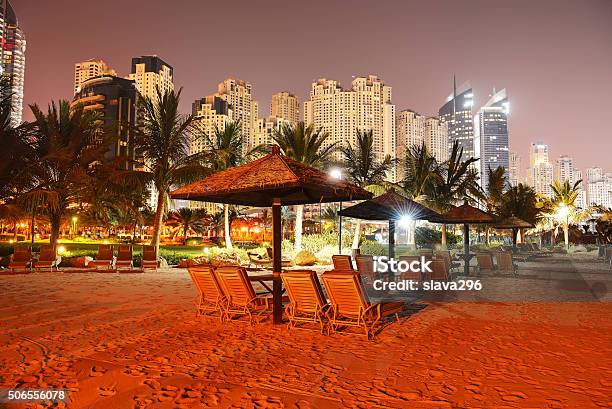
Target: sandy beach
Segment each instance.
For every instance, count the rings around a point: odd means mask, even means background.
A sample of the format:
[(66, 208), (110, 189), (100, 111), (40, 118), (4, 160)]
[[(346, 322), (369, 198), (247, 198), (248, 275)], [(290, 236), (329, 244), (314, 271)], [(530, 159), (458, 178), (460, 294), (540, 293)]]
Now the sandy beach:
[[(357, 334), (321, 335), (317, 332), (270, 325), (269, 321), (251, 327), (245, 319), (223, 324), (215, 317), (196, 317), (193, 301), (196, 294), (186, 270), (175, 269), (146, 274), (50, 273), (0, 276), (0, 388), (67, 388), (70, 392), (70, 408), (370, 408), (581, 408), (612, 407), (612, 304), (605, 299), (572, 302), (544, 301), (489, 302), (485, 301), (420, 301), (397, 323), (390, 324), (372, 342)], [(609, 287), (612, 274), (581, 262), (587, 272)], [(535, 268), (530, 277), (545, 275), (548, 279), (538, 280), (548, 289), (556, 277), (547, 270)], [(9, 407), (43, 407), (23, 404)], [(569, 270), (558, 274), (580, 274)]]

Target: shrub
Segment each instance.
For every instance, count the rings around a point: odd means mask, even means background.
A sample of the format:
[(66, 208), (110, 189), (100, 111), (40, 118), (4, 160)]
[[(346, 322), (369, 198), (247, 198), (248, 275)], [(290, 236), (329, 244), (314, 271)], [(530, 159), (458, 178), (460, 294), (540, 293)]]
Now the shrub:
[(305, 250), (301, 250), (294, 258), (294, 263), (299, 266), (310, 266), (314, 265), (317, 261), (317, 259), (313, 253), (309, 251)]
[[(421, 226), (416, 228), (415, 236), (415, 240), (418, 247), (433, 247), (441, 242), (442, 235), (441, 231), (433, 228)], [(454, 245), (460, 242), (462, 239), (447, 228), (447, 245), (450, 246)]]
[(388, 256), (388, 247), (376, 241), (370, 240), (365, 240), (361, 243), (360, 248), (361, 254), (365, 255), (380, 256)]

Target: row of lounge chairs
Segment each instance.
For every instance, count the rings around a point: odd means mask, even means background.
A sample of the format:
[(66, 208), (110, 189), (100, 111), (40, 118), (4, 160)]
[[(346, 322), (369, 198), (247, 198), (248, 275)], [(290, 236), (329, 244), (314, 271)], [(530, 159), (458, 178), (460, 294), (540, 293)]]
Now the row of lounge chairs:
[[(59, 265), (61, 262), (61, 258), (57, 253), (57, 248), (52, 245), (42, 245), (38, 257), (34, 257), (31, 246), (16, 246), (9, 262), (9, 269), (14, 273), (20, 271), (26, 272), (37, 271), (59, 271)], [(116, 258), (114, 255), (114, 250), (113, 245), (100, 245), (94, 261), (89, 265), (97, 270), (104, 270), (133, 269), (133, 249), (131, 245), (119, 245)], [(157, 269), (158, 265), (158, 260), (157, 253), (154, 246), (144, 246), (142, 254), (141, 269)]]
[[(290, 328), (302, 324), (311, 323), (317, 325), (323, 334), (335, 332), (345, 327), (355, 327), (363, 329), (368, 339), (372, 339), (385, 318), (393, 316), (397, 319), (405, 304), (401, 302), (373, 303), (369, 300), (358, 272), (351, 270), (334, 270), (323, 273), (321, 277), (327, 291), (328, 301), (316, 272), (307, 270), (293, 270), (285, 272), (281, 275), (288, 297), (288, 303), (285, 309)], [(270, 311), (273, 299), (267, 294), (256, 294), (245, 269), (239, 266), (223, 266), (215, 268), (207, 265), (189, 267), (189, 272), (198, 290), (198, 296), (196, 300), (198, 314), (217, 313), (221, 321), (230, 319), (234, 316), (248, 316), (251, 325), (255, 317)]]

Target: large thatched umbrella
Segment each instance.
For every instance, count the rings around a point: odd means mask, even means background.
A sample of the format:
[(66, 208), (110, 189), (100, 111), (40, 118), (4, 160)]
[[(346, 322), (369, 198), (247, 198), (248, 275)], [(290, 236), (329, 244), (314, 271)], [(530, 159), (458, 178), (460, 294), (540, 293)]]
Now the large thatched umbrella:
[(272, 207), (273, 253), (273, 270), (276, 278), (273, 282), (273, 311), (274, 323), (280, 323), (282, 319), (282, 305), (281, 298), (282, 290), (280, 278), (281, 268), (281, 206), (369, 199), (372, 194), (355, 185), (348, 182), (332, 178), (327, 174), (281, 155), (279, 147), (274, 146), (271, 153), (255, 161), (219, 172), (171, 192), (171, 198), (179, 199), (262, 207)]
[(393, 259), (395, 248), (395, 223), (404, 217), (408, 217), (413, 220), (426, 220), (434, 222), (442, 222), (442, 216), (430, 209), (416, 202), (397, 193), (393, 188), (383, 194), (340, 211), (339, 214), (346, 217), (368, 220), (388, 220), (389, 226), (389, 257)]
[(445, 224), (463, 224), (464, 232), (464, 273), (467, 277), (469, 274), (469, 263), (470, 259), (469, 248), (469, 224), (491, 224), (495, 223), (496, 219), (494, 215), (469, 205), (466, 200), (461, 206), (454, 207), (449, 211), (443, 215)]
[(516, 247), (517, 239), (517, 234), (519, 229), (528, 228), (533, 228), (534, 226), (533, 224), (528, 222), (513, 215), (495, 223), (494, 228), (497, 229), (507, 229), (512, 230), (512, 239), (513, 247)]

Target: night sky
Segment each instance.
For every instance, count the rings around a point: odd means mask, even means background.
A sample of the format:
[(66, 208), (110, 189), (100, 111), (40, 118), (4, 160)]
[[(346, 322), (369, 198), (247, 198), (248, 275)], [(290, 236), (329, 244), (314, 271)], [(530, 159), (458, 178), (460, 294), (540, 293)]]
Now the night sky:
[[(131, 57), (155, 53), (174, 67), (175, 85), (184, 87), (182, 109), (187, 114), (193, 100), (214, 92), (218, 83), (227, 77), (234, 76), (251, 82), (260, 107), (260, 115), (268, 115), (270, 97), (275, 91), (288, 90), (297, 94), (302, 104), (308, 94), (312, 80), (323, 77), (339, 80), (345, 88), (350, 87), (351, 76), (376, 74), (393, 87), (393, 100), (398, 111), (408, 108), (433, 116), (451, 91), (453, 73), (459, 84), (468, 79), (474, 88), (477, 108), (486, 101), (493, 88), (506, 88), (510, 99), (510, 149), (520, 152), (526, 169), (528, 145), (539, 139), (551, 145), (552, 162), (561, 154), (573, 155), (579, 168), (599, 166), (612, 170), (611, 148), (612, 128), (612, 0), (593, 0), (385, 1), (261, 1), (143, 0), (87, 2), (72, 0), (45, 1), (11, 0), (27, 37), (25, 102), (46, 105), (51, 99), (72, 98), (74, 62), (101, 57), (123, 76), (129, 72)], [(24, 119), (32, 119), (29, 108), (24, 108)]]

